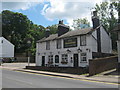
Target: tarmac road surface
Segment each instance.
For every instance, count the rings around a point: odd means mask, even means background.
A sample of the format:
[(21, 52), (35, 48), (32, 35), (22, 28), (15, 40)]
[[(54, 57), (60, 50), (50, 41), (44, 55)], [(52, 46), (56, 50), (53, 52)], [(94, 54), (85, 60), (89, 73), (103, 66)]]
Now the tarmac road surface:
[(118, 85), (114, 84), (110, 84), (97, 82), (92, 82), (85, 80), (87, 81), (78, 80), (74, 79), (62, 78), (54, 76), (40, 75), (36, 74), (32, 74), (25, 72), (20, 72), (14, 71), (3, 69), (2, 72), (2, 88), (118, 88)]

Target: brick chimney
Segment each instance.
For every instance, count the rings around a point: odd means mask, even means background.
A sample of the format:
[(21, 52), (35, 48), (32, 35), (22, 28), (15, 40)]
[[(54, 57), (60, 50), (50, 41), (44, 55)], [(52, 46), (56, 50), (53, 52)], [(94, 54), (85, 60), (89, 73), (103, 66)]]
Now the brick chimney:
[(45, 36), (46, 38), (50, 36), (50, 29), (46, 29)]
[(97, 15), (97, 11), (93, 11), (92, 21), (93, 23), (93, 29), (98, 29), (96, 30), (97, 36), (97, 51), (100, 52), (101, 52), (101, 35), (100, 28), (98, 28), (100, 25), (99, 17)]
[(68, 32), (69, 31), (69, 27), (63, 24), (63, 20), (60, 20), (58, 26), (58, 36), (60, 36)]

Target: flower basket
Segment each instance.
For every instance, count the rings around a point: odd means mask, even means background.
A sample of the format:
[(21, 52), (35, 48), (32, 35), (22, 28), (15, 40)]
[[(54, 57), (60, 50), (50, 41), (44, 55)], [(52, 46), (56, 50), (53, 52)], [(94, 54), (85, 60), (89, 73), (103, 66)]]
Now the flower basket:
[(69, 62), (61, 61), (62, 64), (67, 64)]
[(48, 64), (53, 64), (53, 62), (48, 62)]

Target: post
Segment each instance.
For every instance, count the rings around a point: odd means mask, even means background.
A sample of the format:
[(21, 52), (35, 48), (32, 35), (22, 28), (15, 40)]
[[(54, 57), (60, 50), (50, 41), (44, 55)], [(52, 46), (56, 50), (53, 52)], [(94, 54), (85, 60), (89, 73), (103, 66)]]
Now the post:
[(28, 51), (28, 66), (30, 66), (30, 51)]
[(118, 32), (118, 39), (117, 43), (118, 49), (118, 67), (117, 68), (119, 73), (120, 71), (120, 32)]
[(30, 56), (28, 56), (28, 66), (30, 66)]

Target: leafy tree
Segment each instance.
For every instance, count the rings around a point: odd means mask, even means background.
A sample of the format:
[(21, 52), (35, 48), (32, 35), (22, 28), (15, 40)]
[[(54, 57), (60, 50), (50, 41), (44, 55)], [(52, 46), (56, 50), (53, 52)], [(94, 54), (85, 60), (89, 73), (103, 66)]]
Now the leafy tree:
[(27, 16), (22, 14), (22, 13), (13, 12), (8, 10), (4, 10), (6, 11), (2, 11), (2, 24), (3, 36), (13, 43), (15, 46), (15, 51), (20, 52), (25, 49), (21, 49), (23, 48), (23, 41), (26, 37), (26, 33), (30, 28), (30, 21), (27, 17)]
[(50, 29), (50, 33), (52, 34), (56, 34), (58, 31), (58, 25), (56, 24), (54, 25), (48, 26), (47, 29)]
[[(31, 27), (29, 31), (27, 33), (26, 37), (28, 37), (32, 39), (32, 46), (28, 49), (33, 53), (31, 54), (35, 55), (36, 47), (36, 42), (45, 36), (45, 28), (44, 27), (40, 25), (33, 24), (29, 26), (31, 26)], [(28, 50), (27, 48), (26, 52)]]
[(71, 26), (75, 29), (80, 29), (90, 27), (90, 24), (86, 18), (82, 18), (84, 19), (77, 19), (73, 20), (73, 25)]
[(112, 2), (108, 3), (110, 2), (102, 2), (100, 5), (96, 4), (95, 8), (96, 12), (97, 10), (100, 18), (101, 25), (102, 24), (107, 31), (111, 34), (112, 42), (113, 49), (116, 49), (116, 45), (117, 35), (115, 33), (111, 33), (111, 32), (116, 25), (117, 24), (117, 20), (116, 15), (118, 11), (118, 9), (120, 6), (120, 4), (116, 1)]

